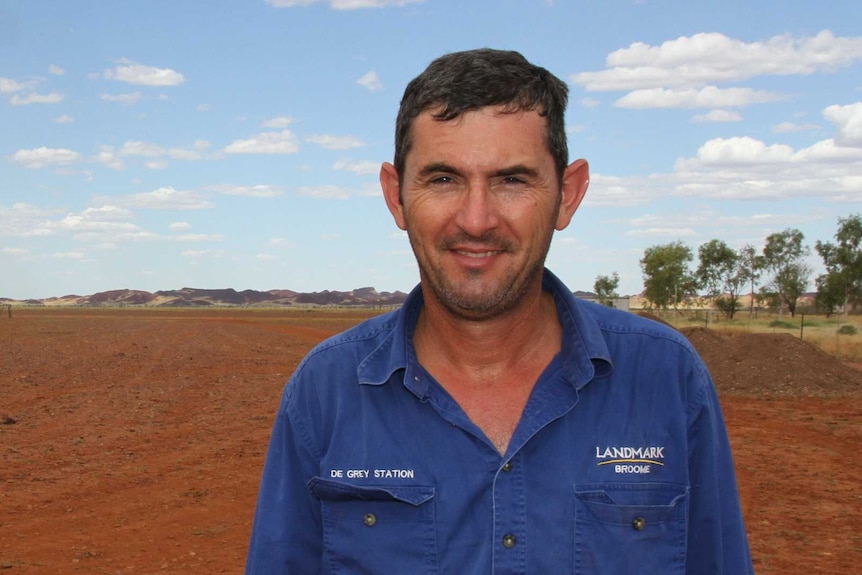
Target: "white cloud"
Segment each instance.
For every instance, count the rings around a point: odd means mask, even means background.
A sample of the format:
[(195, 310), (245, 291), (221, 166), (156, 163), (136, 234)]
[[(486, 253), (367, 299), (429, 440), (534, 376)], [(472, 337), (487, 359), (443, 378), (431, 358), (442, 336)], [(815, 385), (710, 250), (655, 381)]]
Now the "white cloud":
[(0, 77), (0, 94), (4, 94), (17, 92), (25, 89), (25, 85), (14, 80), (7, 78)]
[(359, 78), (356, 83), (372, 92), (376, 92), (382, 90), (383, 88), (382, 84), (376, 71), (373, 70), (368, 72)]
[(80, 154), (68, 149), (59, 148), (59, 149), (43, 147), (32, 149), (21, 149), (7, 159), (13, 162), (19, 164), (26, 168), (43, 168), (50, 165), (67, 165), (78, 161), (82, 158)]
[(359, 161), (339, 160), (333, 165), (333, 169), (340, 171), (346, 171), (354, 173), (358, 175), (367, 175), (378, 174), (381, 166), (380, 162), (370, 161)]
[(348, 199), (352, 196), (357, 195), (355, 191), (335, 185), (321, 185), (317, 186), (301, 186), (297, 191), (300, 195), (322, 199), (334, 199), (343, 200)]
[(71, 233), (76, 240), (97, 243), (103, 248), (115, 248), (115, 242), (126, 240), (144, 240), (159, 239), (157, 235), (143, 230), (136, 224), (128, 220), (133, 219), (133, 214), (128, 210), (115, 205), (105, 205), (97, 208), (89, 208), (81, 212), (71, 213), (51, 225), (59, 232)]
[(804, 222), (805, 217), (801, 217), (763, 213), (728, 215), (709, 210), (705, 211), (667, 214), (660, 215), (648, 214), (630, 219), (626, 223), (629, 227), (637, 229), (683, 228), (703, 230), (708, 228), (739, 229), (747, 230), (756, 229), (785, 227), (789, 225), (798, 225)]
[(288, 8), (300, 6), (307, 6), (318, 3), (325, 3), (335, 10), (350, 10), (368, 8), (400, 7), (410, 4), (422, 2), (424, 0), (266, 0), (267, 4), (277, 8)]
[(792, 122), (786, 121), (772, 127), (772, 132), (777, 133), (791, 133), (819, 129), (820, 126), (812, 123), (798, 124)]
[(142, 95), (139, 91), (134, 93), (116, 94), (101, 94), (100, 96), (101, 100), (108, 102), (115, 102), (125, 104), (133, 104), (139, 101)]
[(173, 222), (168, 226), (170, 230), (175, 231), (183, 231), (191, 229), (192, 225), (190, 223), (183, 221), (178, 222)]
[(175, 237), (176, 240), (181, 241), (193, 242), (200, 241), (204, 241), (221, 240), (224, 236), (221, 234), (183, 234)]
[(154, 158), (162, 156), (165, 152), (163, 148), (155, 144), (137, 140), (135, 141), (128, 141), (124, 143), (119, 153), (124, 156), (138, 156)]
[(749, 105), (779, 101), (786, 98), (781, 94), (747, 88), (720, 88), (713, 86), (707, 86), (702, 88), (682, 90), (660, 88), (644, 89), (632, 91), (616, 101), (613, 105), (623, 108), (636, 109), (659, 108), (711, 108), (740, 107)]
[(651, 193), (654, 187), (647, 184), (646, 178), (638, 177), (627, 178), (612, 176), (605, 176), (599, 173), (592, 173), (588, 190), (584, 199), (584, 206), (614, 206), (618, 207), (642, 205), (653, 199)]
[(710, 140), (700, 147), (696, 157), (677, 160), (672, 174), (654, 176), (654, 186), (659, 182), (674, 195), (720, 199), (750, 199), (785, 200), (796, 197), (824, 198), (833, 201), (862, 201), (862, 167), (862, 149), (837, 145), (834, 140), (823, 140), (811, 146), (797, 150), (786, 144), (768, 144), (749, 137)]
[[(695, 156), (677, 160), (672, 171), (644, 176), (610, 177), (594, 173), (584, 201), (585, 206), (623, 207), (649, 204), (655, 201), (676, 197), (745, 201), (754, 200), (789, 202), (796, 198), (811, 198), (829, 202), (862, 202), (862, 148), (842, 146), (830, 138), (806, 147), (797, 149), (783, 143), (768, 143), (749, 137), (710, 139), (700, 147)], [(670, 221), (641, 226), (647, 228), (690, 227), (698, 231), (699, 226), (681, 222), (674, 217)]]
[(268, 241), (269, 245), (279, 247), (287, 248), (291, 248), (295, 247), (295, 243), (290, 241), (285, 238), (273, 238)]
[(21, 248), (16, 248), (4, 247), (0, 249), (0, 254), (10, 256), (21, 258), (25, 258), (31, 254), (29, 250)]
[(72, 117), (64, 114), (56, 118), (55, 118), (54, 122), (60, 124), (67, 124), (72, 123), (76, 120)]
[(150, 170), (161, 170), (167, 168), (168, 164), (167, 160), (161, 159), (157, 159), (151, 160), (144, 162), (144, 167)]
[(586, 97), (581, 99), (581, 105), (586, 108), (593, 108), (598, 107), (601, 103), (601, 101), (595, 98)]
[(288, 127), (295, 122), (295, 118), (288, 116), (281, 116), (272, 118), (261, 123), (261, 127), (277, 129), (284, 129)]
[(128, 209), (113, 205), (106, 205), (96, 208), (88, 208), (81, 212), (68, 214), (59, 221), (59, 228), (76, 233), (89, 232), (133, 232), (139, 230), (138, 226), (128, 221), (132, 219), (133, 215)]
[(689, 237), (698, 235), (694, 229), (682, 227), (668, 227), (664, 228), (653, 227), (649, 228), (628, 230), (626, 233), (627, 236), (642, 237), (669, 237), (673, 238), (682, 237)]
[(98, 153), (90, 159), (90, 161), (102, 164), (112, 169), (121, 170), (125, 168), (125, 166), (121, 158), (118, 157), (113, 147), (109, 146), (101, 146), (101, 147)]
[(162, 169), (167, 166), (164, 156), (176, 160), (195, 161), (210, 157), (208, 151), (211, 144), (205, 140), (196, 140), (191, 147), (174, 147), (166, 149), (156, 144), (149, 142), (136, 140), (125, 142), (119, 152), (120, 156), (136, 156), (152, 159), (145, 164), (151, 169)]
[(255, 256), (255, 260), (256, 259), (263, 261), (275, 261), (280, 259), (280, 257), (276, 255), (264, 253), (260, 253)]
[(216, 191), (227, 195), (231, 195), (249, 197), (276, 197), (284, 194), (284, 188), (280, 186), (268, 185), (254, 185), (248, 186), (224, 184), (215, 186), (207, 187), (208, 190)]
[(87, 255), (83, 252), (56, 252), (49, 255), (49, 257), (56, 259), (62, 259), (83, 260)]
[(63, 101), (64, 97), (63, 95), (58, 93), (40, 94), (34, 92), (23, 96), (18, 94), (13, 95), (11, 101), (12, 105), (17, 106), (35, 104), (55, 104)]
[(223, 250), (185, 250), (181, 252), (181, 257), (194, 258), (201, 258), (205, 257), (220, 258), (223, 254)]
[(835, 105), (827, 107), (823, 113), (824, 117), (837, 126), (837, 131), (835, 139), (836, 143), (847, 146), (862, 147), (862, 102), (858, 102), (853, 104), (844, 106)]
[(306, 138), (306, 141), (317, 144), (324, 148), (332, 150), (341, 150), (352, 149), (365, 146), (365, 143), (355, 137), (349, 136), (317, 135), (312, 135)]
[(53, 235), (55, 231), (51, 224), (52, 220), (62, 214), (58, 210), (48, 209), (25, 203), (17, 203), (9, 207), (0, 204), (0, 236), (29, 237), (43, 237)]
[(119, 81), (136, 85), (153, 86), (176, 86), (184, 83), (185, 79), (182, 74), (168, 68), (160, 68), (139, 64), (123, 59), (116, 67), (103, 71), (103, 77), (107, 79)]
[(66, 70), (61, 67), (53, 64), (49, 66), (49, 73), (53, 75), (57, 75), (61, 76), (66, 74)]
[(241, 140), (237, 140), (225, 147), (224, 152), (228, 154), (292, 154), (299, 151), (299, 143), (297, 137), (289, 130), (283, 130), (279, 132), (265, 132), (255, 135), (248, 139)]
[(211, 208), (213, 204), (194, 191), (181, 191), (168, 186), (150, 192), (140, 193), (112, 199), (117, 204), (134, 208), (157, 209), (176, 209), (193, 210)]
[(697, 153), (697, 159), (679, 162), (677, 167), (684, 168), (691, 164), (708, 165), (716, 165), (766, 163), (785, 162), (790, 160), (793, 155), (793, 150), (790, 146), (781, 144), (768, 145), (761, 141), (750, 137), (734, 137), (726, 139), (720, 138), (710, 140), (700, 147)]
[(196, 140), (193, 144), (191, 148), (178, 147), (174, 147), (167, 150), (167, 155), (171, 158), (176, 160), (193, 161), (201, 160), (210, 157), (209, 150), (211, 146), (210, 142), (203, 140)]
[(202, 112), (208, 112), (212, 110), (213, 106), (209, 104), (199, 104), (196, 108), (197, 111)]
[(354, 197), (374, 197), (383, 195), (378, 183), (367, 183), (356, 188), (351, 188), (335, 185), (327, 185), (305, 186), (299, 187), (296, 191), (299, 195), (321, 199), (340, 200), (345, 200)]
[(717, 109), (719, 110), (712, 110), (706, 114), (696, 115), (692, 118), (692, 123), (721, 123), (738, 122), (742, 120), (742, 116), (738, 113), (733, 111)]
[(818, 72), (830, 72), (862, 60), (862, 37), (836, 37), (827, 29), (814, 36), (795, 38), (789, 34), (776, 36), (764, 42), (747, 43), (718, 33), (702, 33), (667, 41), (658, 46), (638, 42), (609, 54), (606, 60), (607, 70), (574, 74), (569, 79), (591, 91), (624, 91), (662, 87), (695, 88), (715, 83), (737, 82), (764, 75), (808, 75)]

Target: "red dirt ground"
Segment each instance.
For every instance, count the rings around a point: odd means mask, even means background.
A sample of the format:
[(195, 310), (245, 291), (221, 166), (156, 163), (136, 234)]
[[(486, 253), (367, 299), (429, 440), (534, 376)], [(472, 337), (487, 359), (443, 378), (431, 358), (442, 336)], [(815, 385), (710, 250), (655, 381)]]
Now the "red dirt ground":
[[(63, 310), (15, 309), (12, 320), (0, 316), (0, 570), (11, 575), (77, 573), (118, 575), (238, 573), (242, 572), (259, 477), (272, 421), (285, 380), (312, 344), (367, 317), (365, 312), (130, 310)], [(851, 572), (862, 563), (862, 539), (858, 526), (862, 511), (862, 460), (856, 456), (862, 441), (862, 374), (791, 336), (727, 335), (696, 329), (685, 331), (708, 363), (720, 392), (736, 459), (742, 500), (757, 572), (787, 575)]]

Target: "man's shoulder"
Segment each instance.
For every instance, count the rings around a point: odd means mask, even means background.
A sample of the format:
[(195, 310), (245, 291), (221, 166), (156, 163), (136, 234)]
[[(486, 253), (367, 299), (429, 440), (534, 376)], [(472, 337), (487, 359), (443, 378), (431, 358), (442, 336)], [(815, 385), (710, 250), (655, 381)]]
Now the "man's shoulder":
[(371, 348), (376, 347), (381, 339), (389, 336), (397, 323), (400, 310), (395, 310), (365, 320), (346, 330), (325, 339), (313, 347), (306, 356), (305, 361), (312, 357), (320, 355), (328, 357), (334, 354), (348, 354), (354, 351), (359, 352)]
[(680, 345), (687, 349), (691, 349), (691, 345), (684, 335), (669, 324), (655, 317), (647, 317), (634, 312), (616, 309), (593, 302), (582, 300), (577, 300), (577, 305), (582, 312), (592, 319), (607, 337), (624, 337), (632, 335), (668, 341), (668, 343)]

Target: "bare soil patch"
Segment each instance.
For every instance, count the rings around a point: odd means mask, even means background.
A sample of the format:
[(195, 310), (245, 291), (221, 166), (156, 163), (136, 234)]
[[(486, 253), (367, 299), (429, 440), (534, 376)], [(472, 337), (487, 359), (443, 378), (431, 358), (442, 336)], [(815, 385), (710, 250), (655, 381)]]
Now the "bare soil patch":
[(699, 327), (690, 327), (680, 330), (693, 344), (707, 364), (720, 393), (766, 397), (784, 396), (839, 397), (862, 393), (862, 372), (789, 333), (767, 333), (725, 332)]
[[(0, 570), (8, 573), (66, 574), (238, 573), (242, 571), (260, 473), (273, 418), (287, 377), (312, 345), (370, 315), (363, 312), (326, 312), (203, 310), (32, 310), (15, 310), (12, 320), (0, 317)], [(805, 344), (771, 336), (742, 337), (685, 330), (710, 366), (720, 392), (735, 453), (743, 505), (758, 573), (800, 574), (846, 572), (862, 562), (862, 541), (856, 529), (862, 506), (859, 484), (862, 461), (854, 456), (862, 440), (859, 372)]]

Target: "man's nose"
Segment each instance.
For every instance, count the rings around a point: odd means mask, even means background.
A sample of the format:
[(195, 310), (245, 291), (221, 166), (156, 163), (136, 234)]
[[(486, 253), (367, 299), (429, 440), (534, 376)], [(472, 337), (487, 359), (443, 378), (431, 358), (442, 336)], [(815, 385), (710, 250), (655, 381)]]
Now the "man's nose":
[(474, 237), (479, 237), (488, 231), (497, 227), (499, 223), (498, 200), (494, 195), (488, 184), (484, 183), (471, 183), (460, 195), (458, 209), (456, 217), (456, 224), (464, 231)]

